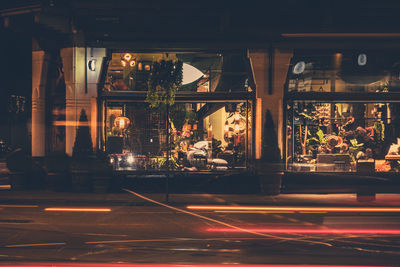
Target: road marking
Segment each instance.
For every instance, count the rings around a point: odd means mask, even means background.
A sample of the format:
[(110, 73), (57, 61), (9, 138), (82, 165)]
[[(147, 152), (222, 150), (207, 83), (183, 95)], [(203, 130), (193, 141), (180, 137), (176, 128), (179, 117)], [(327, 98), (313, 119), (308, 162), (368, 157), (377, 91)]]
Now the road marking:
[(218, 206), (196, 205), (188, 205), (186, 209), (197, 210), (215, 210), (213, 211), (219, 210), (228, 211), (232, 210), (249, 211), (285, 211), (308, 212), (400, 212), (400, 207), (303, 207), (287, 206), (283, 207), (275, 206)]
[(47, 246), (62, 245), (66, 245), (66, 243), (64, 242), (60, 243), (45, 243), (29, 244), (25, 244), (11, 245), (7, 245), (4, 247), (25, 247), (42, 246)]
[(4, 204), (2, 205), (0, 205), (0, 207), (11, 208), (31, 208), (40, 207), (37, 205), (17, 205), (9, 204), (11, 205)]
[(48, 211), (61, 211), (78, 212), (109, 212), (112, 210), (108, 208), (58, 208), (52, 207), (54, 208), (46, 208), (43, 210)]
[(259, 236), (273, 238), (283, 240), (294, 241), (306, 243), (318, 244), (327, 246), (331, 247), (332, 245), (330, 243), (318, 241), (307, 240), (294, 238), (274, 236), (275, 235), (261, 233), (245, 229), (246, 228), (239, 227), (225, 222), (208, 217), (192, 212), (171, 206), (157, 201), (144, 196), (128, 189), (123, 188), (123, 190), (132, 194), (140, 198), (150, 202), (164, 207), (173, 210), (186, 214), (199, 218), (225, 226), (235, 230), (248, 233)]

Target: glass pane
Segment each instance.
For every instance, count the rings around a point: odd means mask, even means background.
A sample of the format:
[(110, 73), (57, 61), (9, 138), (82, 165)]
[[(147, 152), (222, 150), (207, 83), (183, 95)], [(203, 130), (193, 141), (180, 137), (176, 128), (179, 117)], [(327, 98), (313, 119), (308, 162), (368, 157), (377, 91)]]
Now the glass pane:
[(291, 60), (288, 71), (288, 79), (287, 88), (288, 92), (400, 92), (400, 70), (398, 62), (400, 62), (400, 57), (395, 53), (376, 51), (357, 51), (353, 50), (333, 51), (314, 51), (296, 50)]
[(399, 165), (400, 161), (400, 103), (330, 103), (294, 101), (287, 105), (287, 123), (286, 138), (287, 169), (294, 171), (341, 172), (377, 172), (400, 171)]
[(167, 153), (166, 112), (159, 109), (150, 109), (147, 103), (128, 103), (123, 105), (110, 103), (106, 110), (106, 151), (109, 155), (110, 161), (116, 170), (159, 170), (166, 169), (167, 165), (166, 159)]
[(251, 113), (246, 110), (246, 102), (234, 103), (216, 103), (177, 103), (170, 108), (171, 142), (171, 153), (176, 161), (176, 170), (191, 172), (225, 172), (231, 170), (245, 167), (247, 151), (246, 146), (247, 142), (248, 130), (246, 116), (250, 116)]
[(178, 92), (197, 92), (201, 93), (208, 92), (221, 92), (248, 91), (252, 89), (249, 86), (249, 81), (246, 58), (243, 53), (144, 53), (140, 53), (131, 52), (127, 53), (113, 53), (109, 62), (104, 87), (104, 91), (147, 91), (149, 78), (153, 68), (153, 63), (162, 60), (170, 60), (175, 61), (179, 60), (183, 62), (182, 73), (182, 85), (178, 88)]

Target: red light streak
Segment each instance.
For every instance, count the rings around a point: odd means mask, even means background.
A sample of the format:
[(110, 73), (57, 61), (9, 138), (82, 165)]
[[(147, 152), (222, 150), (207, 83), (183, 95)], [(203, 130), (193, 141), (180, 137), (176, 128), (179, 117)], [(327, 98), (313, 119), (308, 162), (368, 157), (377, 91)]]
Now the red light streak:
[(234, 210), (239, 211), (295, 211), (302, 212), (306, 211), (319, 212), (400, 212), (400, 207), (306, 207), (286, 206), (282, 207), (276, 206), (209, 206), (193, 205), (189, 205), (186, 209), (199, 210), (230, 211)]
[[(400, 229), (318, 229), (296, 228), (256, 228), (248, 229), (246, 228), (247, 231), (252, 231), (260, 233), (296, 234), (365, 234), (372, 235), (376, 234), (393, 235), (400, 235)], [(243, 233), (247, 233), (236, 229), (228, 228), (209, 228), (205, 231), (210, 232), (222, 232)]]
[[(72, 266), (91, 267), (372, 267), (374, 266), (360, 265), (313, 265), (301, 264), (297, 265), (293, 264), (189, 264), (191, 265), (185, 264), (135, 264), (113, 263), (73, 263), (55, 262), (49, 263), (45, 262), (41, 263), (19, 262), (7, 263), (0, 265), (3, 267), (19, 266), (40, 267), (68, 267)], [(377, 265), (373, 267), (378, 267)]]

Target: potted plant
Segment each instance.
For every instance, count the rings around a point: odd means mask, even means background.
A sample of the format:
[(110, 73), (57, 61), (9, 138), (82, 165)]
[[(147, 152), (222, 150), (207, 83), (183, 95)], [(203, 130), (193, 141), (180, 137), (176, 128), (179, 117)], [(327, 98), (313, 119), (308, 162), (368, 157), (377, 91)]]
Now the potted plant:
[(160, 60), (153, 63), (149, 77), (148, 84), (147, 98), (146, 99), (149, 104), (151, 108), (156, 108), (163, 104), (170, 106), (174, 104), (175, 100), (175, 96), (176, 92), (182, 83), (182, 68), (183, 64), (182, 61), (164, 60)]

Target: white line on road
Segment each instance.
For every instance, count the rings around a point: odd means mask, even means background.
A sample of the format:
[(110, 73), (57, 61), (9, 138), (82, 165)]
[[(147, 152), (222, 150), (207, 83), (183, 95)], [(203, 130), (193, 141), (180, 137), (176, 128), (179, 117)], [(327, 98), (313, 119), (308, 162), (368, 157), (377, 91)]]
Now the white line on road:
[(290, 241), (294, 241), (306, 243), (319, 244), (328, 246), (332, 247), (332, 244), (325, 242), (316, 241), (300, 239), (301, 238), (294, 238), (282, 237), (269, 234), (260, 233), (255, 231), (248, 230), (244, 228), (236, 226), (219, 220), (214, 219), (192, 212), (171, 206), (154, 200), (146, 197), (142, 195), (128, 189), (123, 188), (123, 190), (132, 194), (140, 198), (145, 200), (156, 204), (167, 208), (173, 210), (186, 214), (209, 221), (226, 226), (229, 228), (255, 235), (259, 236), (272, 238), (277, 239)]

